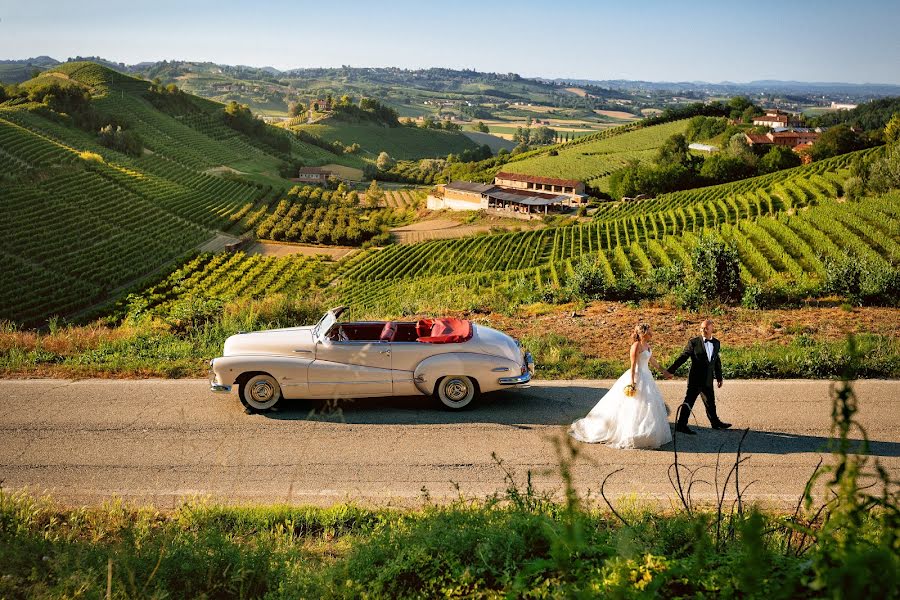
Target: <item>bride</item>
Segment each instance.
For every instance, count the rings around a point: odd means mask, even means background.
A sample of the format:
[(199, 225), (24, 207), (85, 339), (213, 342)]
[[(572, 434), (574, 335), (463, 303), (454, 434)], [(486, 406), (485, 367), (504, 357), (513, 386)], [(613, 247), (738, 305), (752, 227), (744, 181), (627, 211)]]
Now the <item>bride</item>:
[[(648, 365), (663, 373), (664, 378), (672, 378), (671, 374), (661, 369), (651, 350), (652, 331), (648, 324), (640, 324), (635, 327), (630, 351), (631, 368), (622, 374), (586, 417), (573, 422), (568, 433), (577, 440), (592, 443), (603, 443), (616, 448), (656, 448), (671, 441), (672, 437), (667, 417), (667, 408)], [(626, 387), (633, 383), (634, 395), (626, 395)]]

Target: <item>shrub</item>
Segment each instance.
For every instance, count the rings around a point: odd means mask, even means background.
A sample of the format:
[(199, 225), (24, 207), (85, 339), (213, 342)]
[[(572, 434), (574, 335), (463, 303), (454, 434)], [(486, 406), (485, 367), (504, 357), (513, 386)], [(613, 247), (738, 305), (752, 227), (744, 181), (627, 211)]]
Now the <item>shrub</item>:
[(684, 272), (683, 281), (675, 288), (675, 295), (681, 307), (695, 309), (705, 305), (718, 303), (735, 304), (741, 300), (744, 294), (744, 286), (740, 277), (740, 261), (736, 250), (715, 234), (703, 235), (693, 250), (690, 264)]

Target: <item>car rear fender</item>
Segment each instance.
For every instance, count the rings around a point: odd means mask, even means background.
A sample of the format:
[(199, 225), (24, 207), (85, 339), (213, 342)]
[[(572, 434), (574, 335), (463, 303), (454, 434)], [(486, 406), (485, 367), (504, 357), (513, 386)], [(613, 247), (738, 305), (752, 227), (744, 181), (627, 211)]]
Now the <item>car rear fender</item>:
[(413, 372), (415, 386), (424, 394), (431, 395), (434, 391), (437, 381), (442, 377), (449, 375), (464, 375), (476, 380), (481, 391), (486, 392), (494, 391), (504, 386), (498, 384), (499, 377), (520, 375), (521, 366), (503, 357), (467, 352), (453, 352), (436, 355), (428, 358), (419, 363)]

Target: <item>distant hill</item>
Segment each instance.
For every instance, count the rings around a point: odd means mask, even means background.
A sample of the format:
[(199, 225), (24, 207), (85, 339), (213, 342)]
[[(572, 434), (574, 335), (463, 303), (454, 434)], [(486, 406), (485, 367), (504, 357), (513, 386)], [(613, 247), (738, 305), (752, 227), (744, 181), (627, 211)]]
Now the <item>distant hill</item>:
[(7, 83), (19, 83), (27, 80), (33, 77), (35, 71), (41, 71), (59, 64), (59, 61), (47, 56), (40, 56), (32, 58), (19, 60), (0, 60), (0, 82)]

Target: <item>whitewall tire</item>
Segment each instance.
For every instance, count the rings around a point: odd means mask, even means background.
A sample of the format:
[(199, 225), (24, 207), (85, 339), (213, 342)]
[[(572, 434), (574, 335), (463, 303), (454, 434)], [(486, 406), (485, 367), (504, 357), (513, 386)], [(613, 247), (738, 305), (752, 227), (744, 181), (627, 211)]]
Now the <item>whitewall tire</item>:
[(445, 407), (451, 410), (460, 410), (470, 405), (478, 397), (478, 391), (477, 382), (470, 377), (458, 375), (445, 376), (437, 383), (435, 391), (435, 396), (441, 403)]
[(282, 398), (280, 387), (275, 378), (262, 372), (251, 377), (241, 384), (239, 390), (239, 396), (242, 403), (246, 408), (254, 412), (265, 412), (273, 408)]

